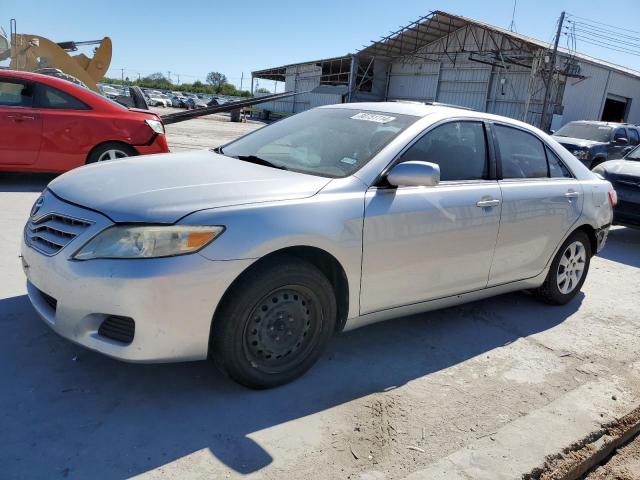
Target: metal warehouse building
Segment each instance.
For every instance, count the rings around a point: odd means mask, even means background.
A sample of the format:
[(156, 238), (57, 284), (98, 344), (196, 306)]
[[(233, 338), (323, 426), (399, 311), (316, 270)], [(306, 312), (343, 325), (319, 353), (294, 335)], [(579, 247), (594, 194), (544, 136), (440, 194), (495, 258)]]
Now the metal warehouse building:
[(258, 108), (278, 114), (291, 114), (321, 105), (348, 102), (400, 100), (434, 101), (458, 105), (523, 120), (540, 127), (546, 79), (551, 77), (548, 111), (554, 115), (545, 117), (554, 129), (569, 121), (585, 119), (640, 123), (640, 72), (562, 48), (558, 52), (554, 73), (549, 72), (551, 50), (548, 43), (478, 21), (436, 10), (354, 54), (270, 68), (252, 72), (252, 84), (257, 79), (285, 82), (285, 91), (308, 92), (284, 100), (262, 104)]

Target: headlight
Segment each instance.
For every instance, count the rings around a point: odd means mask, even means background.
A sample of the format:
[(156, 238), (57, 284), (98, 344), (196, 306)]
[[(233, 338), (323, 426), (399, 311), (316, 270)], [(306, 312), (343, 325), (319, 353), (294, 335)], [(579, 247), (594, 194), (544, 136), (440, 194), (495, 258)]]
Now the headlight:
[(600, 165), (598, 165), (592, 169), (592, 172), (601, 176), (604, 178), (605, 176), (605, 168), (604, 168), (601, 163)]
[(589, 156), (589, 154), (588, 150), (580, 149), (579, 150), (575, 150), (572, 152), (574, 156), (580, 160), (587, 160)]
[(188, 226), (184, 225), (162, 226), (113, 226), (101, 232), (92, 239), (73, 255), (73, 259), (82, 260), (101, 258), (123, 259), (132, 258), (150, 258), (182, 255), (196, 252), (217, 238), (224, 230), (224, 226)]
[(160, 134), (161, 135), (165, 133), (164, 126), (162, 122), (157, 120), (152, 120), (148, 119), (144, 121), (156, 134)]

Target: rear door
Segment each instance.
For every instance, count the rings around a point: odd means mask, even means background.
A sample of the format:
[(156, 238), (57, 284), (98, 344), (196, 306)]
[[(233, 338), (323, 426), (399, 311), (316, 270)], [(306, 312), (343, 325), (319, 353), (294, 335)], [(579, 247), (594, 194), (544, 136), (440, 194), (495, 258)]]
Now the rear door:
[(501, 178), (499, 182), (503, 202), (499, 233), (489, 280), (491, 286), (532, 277), (541, 273), (561, 240), (577, 220), (582, 210), (583, 194), (581, 185), (557, 155), (538, 137), (526, 130), (511, 126), (495, 123), (492, 127)]
[(40, 149), (42, 128), (42, 119), (33, 109), (34, 88), (32, 83), (25, 80), (4, 78), (0, 77), (0, 164), (21, 166), (35, 163)]

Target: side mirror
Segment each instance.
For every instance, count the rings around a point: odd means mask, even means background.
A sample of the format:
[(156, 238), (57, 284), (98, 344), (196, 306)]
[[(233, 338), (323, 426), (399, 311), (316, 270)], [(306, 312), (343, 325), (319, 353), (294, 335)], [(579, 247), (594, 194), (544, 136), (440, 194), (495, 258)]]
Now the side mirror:
[(614, 142), (616, 145), (625, 146), (629, 144), (629, 140), (627, 138), (623, 137), (619, 137), (615, 139)]
[(394, 186), (436, 186), (440, 181), (440, 169), (438, 165), (433, 163), (421, 161), (408, 161), (396, 165), (390, 170), (386, 177), (388, 182)]

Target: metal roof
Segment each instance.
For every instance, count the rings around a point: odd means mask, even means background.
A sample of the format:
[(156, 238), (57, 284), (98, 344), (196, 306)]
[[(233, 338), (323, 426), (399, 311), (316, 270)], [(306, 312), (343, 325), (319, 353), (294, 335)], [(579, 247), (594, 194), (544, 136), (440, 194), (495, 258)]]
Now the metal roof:
[[(549, 43), (515, 32), (477, 20), (437, 10), (430, 12), (404, 27), (383, 37), (358, 51), (355, 55), (363, 57), (376, 57), (401, 58), (414, 54), (423, 47), (447, 36), (453, 32), (470, 25), (475, 26), (487, 31), (503, 35), (524, 50), (532, 51), (552, 48)], [(301, 62), (252, 72), (255, 77), (283, 81), (287, 68), (300, 65), (350, 61), (352, 54), (342, 56), (312, 61)], [(559, 52), (565, 56), (570, 56), (589, 63), (611, 69), (630, 76), (640, 78), (640, 71), (625, 67), (584, 54), (559, 47)]]

